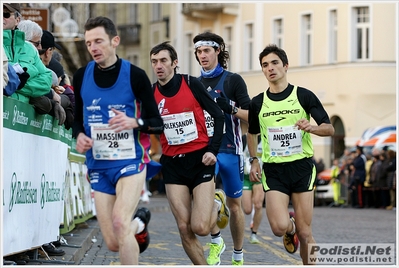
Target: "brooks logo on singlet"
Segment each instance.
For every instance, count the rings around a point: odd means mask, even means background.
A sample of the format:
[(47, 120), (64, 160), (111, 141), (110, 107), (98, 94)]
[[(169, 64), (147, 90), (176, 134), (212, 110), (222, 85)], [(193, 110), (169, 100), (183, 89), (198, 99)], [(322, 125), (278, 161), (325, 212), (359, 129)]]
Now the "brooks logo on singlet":
[(289, 110), (275, 111), (271, 112), (263, 113), (263, 117), (274, 116), (280, 115), (293, 114), (299, 114), (300, 112), (300, 110), (298, 109), (292, 109), (294, 110)]

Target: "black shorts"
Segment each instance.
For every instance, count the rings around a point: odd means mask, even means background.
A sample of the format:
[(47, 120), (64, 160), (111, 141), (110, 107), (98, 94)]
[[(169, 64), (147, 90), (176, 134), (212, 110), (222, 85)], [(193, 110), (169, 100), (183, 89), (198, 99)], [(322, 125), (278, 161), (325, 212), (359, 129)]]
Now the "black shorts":
[(290, 196), (293, 193), (312, 191), (314, 187), (316, 175), (316, 169), (314, 164), (311, 158), (304, 158), (296, 161), (284, 163), (264, 163), (263, 168), (265, 176), (262, 182), (265, 193), (270, 190), (276, 190), (284, 193)]
[(186, 185), (189, 189), (191, 194), (196, 186), (204, 182), (207, 182), (214, 179), (215, 165), (205, 166), (202, 162), (203, 155), (207, 152), (207, 146), (205, 148), (192, 152), (186, 154), (182, 154), (174, 156), (170, 156), (162, 155), (160, 159), (160, 163), (162, 164), (162, 169), (163, 179), (165, 184), (171, 184)]

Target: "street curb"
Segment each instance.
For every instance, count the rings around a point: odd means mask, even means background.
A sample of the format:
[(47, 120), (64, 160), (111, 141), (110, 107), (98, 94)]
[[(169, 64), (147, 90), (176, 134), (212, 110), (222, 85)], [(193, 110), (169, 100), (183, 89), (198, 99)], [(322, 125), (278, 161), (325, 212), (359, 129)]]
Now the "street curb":
[[(98, 223), (95, 217), (93, 217), (85, 222), (78, 225), (69, 233), (62, 236), (67, 240), (68, 245), (62, 244), (60, 248), (64, 250), (67, 253), (63, 256), (58, 257), (54, 256), (57, 260), (68, 262), (72, 262), (77, 265), (84, 257), (87, 251), (92, 247), (93, 243), (92, 239), (96, 239), (100, 230)], [(166, 212), (170, 211), (169, 204), (165, 196), (160, 195), (155, 197), (150, 198), (150, 203), (139, 202), (138, 207), (144, 207), (148, 208), (152, 212)]]
[[(86, 237), (81, 241), (80, 248), (75, 248), (75, 251), (71, 259), (75, 264), (78, 264), (80, 261), (84, 256), (88, 249), (92, 246), (93, 242), (92, 240), (96, 237), (100, 230), (100, 229), (97, 222), (95, 218), (93, 218), (85, 222), (90, 226), (88, 227), (91, 230), (88, 232), (82, 229), (78, 228), (76, 228), (76, 234), (80, 233), (81, 231), (82, 235), (86, 234)], [(73, 241), (72, 240), (67, 243), (69, 244), (73, 242)]]
[(53, 260), (68, 262), (73, 262), (74, 264), (78, 264), (88, 250), (89, 250), (93, 243), (92, 239), (95, 239), (100, 230), (95, 216), (84, 223), (79, 224), (70, 232), (61, 236), (67, 241), (67, 244), (63, 244), (58, 248), (65, 251), (65, 256), (51, 256)]

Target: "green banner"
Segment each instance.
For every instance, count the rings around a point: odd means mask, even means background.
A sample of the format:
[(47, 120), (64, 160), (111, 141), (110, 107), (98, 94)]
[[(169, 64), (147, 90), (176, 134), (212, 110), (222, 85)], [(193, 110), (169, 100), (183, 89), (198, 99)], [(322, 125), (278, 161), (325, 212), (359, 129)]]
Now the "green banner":
[(24, 103), (9, 97), (3, 96), (3, 127), (22, 132), (36, 135), (43, 136), (62, 141), (63, 143), (71, 144), (72, 138), (72, 129), (67, 130), (62, 126), (58, 126), (58, 120), (47, 114), (43, 115), (38, 115), (30, 104)]

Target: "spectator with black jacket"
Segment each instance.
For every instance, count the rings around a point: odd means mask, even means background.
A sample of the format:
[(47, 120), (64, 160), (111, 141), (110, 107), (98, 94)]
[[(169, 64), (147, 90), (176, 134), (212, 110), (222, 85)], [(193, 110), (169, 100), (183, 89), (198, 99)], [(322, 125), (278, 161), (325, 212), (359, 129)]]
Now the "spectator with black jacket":
[(387, 152), (388, 158), (388, 164), (386, 168), (387, 178), (387, 184), (389, 191), (390, 198), (390, 202), (388, 206), (385, 208), (388, 210), (392, 210), (395, 206), (396, 208), (396, 152), (392, 150), (388, 150)]
[(380, 201), (379, 190), (378, 181), (381, 163), (380, 156), (380, 151), (377, 147), (372, 150), (372, 161), (373, 161), (370, 167), (369, 176), (370, 174), (369, 185), (370, 183), (373, 190), (372, 193), (372, 198), (374, 207), (378, 208), (379, 206)]
[(356, 150), (356, 157), (354, 158), (352, 163), (350, 167), (352, 174), (351, 182), (352, 196), (352, 207), (361, 208), (363, 208), (364, 204), (363, 199), (363, 189), (366, 176), (366, 173), (365, 168), (367, 159), (363, 152), (363, 147), (357, 145)]
[(386, 150), (382, 150), (380, 154), (379, 159), (381, 163), (377, 172), (377, 176), (376, 187), (378, 199), (378, 208), (385, 208), (390, 205), (389, 204), (389, 193), (387, 179), (387, 170), (389, 166), (389, 161), (388, 157), (387, 152)]

